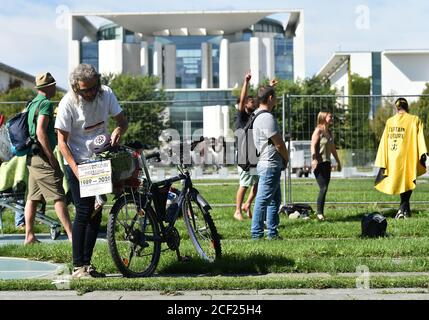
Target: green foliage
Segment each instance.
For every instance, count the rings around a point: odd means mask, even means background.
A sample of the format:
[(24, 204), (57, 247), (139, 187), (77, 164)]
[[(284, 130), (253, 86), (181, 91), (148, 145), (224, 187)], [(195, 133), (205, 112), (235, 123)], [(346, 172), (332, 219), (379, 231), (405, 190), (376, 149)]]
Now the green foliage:
[[(0, 104), (0, 114), (2, 114), (8, 119), (12, 117), (23, 110), (27, 102), (32, 100), (38, 93), (33, 89), (25, 88), (19, 86), (17, 87), (13, 87), (1, 93), (0, 94), (0, 102), (13, 102), (11, 103)], [(51, 98), (51, 100), (54, 104), (54, 108), (64, 95), (62, 92), (57, 91), (54, 97)]]
[[(416, 115), (420, 118), (423, 123), (424, 127), (424, 131), (425, 135), (426, 143), (428, 146), (429, 138), (429, 97), (425, 96), (423, 96), (416, 102), (410, 104), (410, 113)], [(426, 87), (421, 94), (425, 95), (429, 95), (429, 83), (426, 83)]]
[[(377, 144), (374, 133), (371, 129), (370, 121), (371, 99), (370, 95), (371, 83), (370, 77), (362, 77), (357, 74), (350, 74), (350, 93), (351, 97), (348, 98), (343, 110), (342, 137), (339, 141), (339, 146), (346, 149), (357, 150), (374, 150)], [(361, 159), (360, 163), (365, 163), (369, 159)]]
[[(335, 113), (335, 98), (329, 97), (325, 97), (325, 95), (335, 95), (335, 90), (330, 88), (330, 83), (322, 81), (319, 77), (314, 76), (301, 81), (294, 82), (289, 80), (280, 80), (276, 86), (276, 95), (280, 100), (283, 94), (301, 96), (299, 97), (292, 97), (290, 101), (291, 105), (291, 126), (292, 140), (310, 140), (313, 131), (316, 125), (317, 115), (320, 111), (329, 111)], [(277, 104), (276, 113), (279, 123), (282, 123), (281, 107), (282, 101), (278, 100)], [(287, 96), (285, 100), (286, 106), (286, 119), (288, 119), (288, 100)], [(310, 96), (306, 97), (306, 95), (316, 95), (320, 97)], [(289, 126), (286, 124), (286, 128)]]
[[(103, 76), (103, 81), (113, 90), (119, 101), (132, 102), (130, 103), (122, 103), (122, 107), (129, 123), (129, 128), (127, 132), (124, 136), (124, 141), (138, 140), (146, 144), (153, 146), (159, 146), (158, 138), (163, 130), (168, 127), (168, 122), (165, 118), (166, 98), (165, 93), (161, 90), (156, 89), (159, 79), (153, 76), (134, 76), (127, 74), (115, 75), (117, 76), (107, 75)], [(114, 121), (110, 121), (109, 125), (112, 130), (114, 126)], [(145, 101), (145, 103), (131, 103), (137, 101)]]
[(36, 93), (34, 90), (27, 88), (17, 87), (8, 90), (0, 94), (0, 102), (13, 102), (15, 103), (0, 104), (0, 113), (4, 115), (8, 119), (23, 110), (25, 106), (27, 101), (31, 100), (35, 97)]
[(377, 110), (374, 118), (372, 122), (372, 130), (374, 134), (375, 138), (376, 141), (380, 141), (381, 138), (388, 118), (389, 118), (395, 114), (395, 110), (392, 103), (386, 103), (377, 109)]

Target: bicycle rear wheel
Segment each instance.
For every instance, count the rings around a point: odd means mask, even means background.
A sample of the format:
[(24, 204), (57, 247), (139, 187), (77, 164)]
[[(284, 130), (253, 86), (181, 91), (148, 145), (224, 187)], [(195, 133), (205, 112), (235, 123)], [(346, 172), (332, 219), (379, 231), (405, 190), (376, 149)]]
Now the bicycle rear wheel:
[[(197, 200), (197, 195), (193, 196), (187, 195), (183, 205), (183, 214), (184, 220), (188, 233), (193, 244), (199, 255), (206, 261), (213, 262), (221, 257), (221, 248), (220, 237), (210, 214), (209, 209), (203, 207)], [(198, 197), (202, 197), (199, 194)]]
[(114, 203), (109, 216), (107, 227), (107, 238), (110, 252), (113, 260), (116, 266), (125, 277), (144, 277), (152, 275), (158, 264), (160, 256), (161, 244), (161, 239), (159, 233), (159, 228), (153, 210), (150, 206), (144, 207), (145, 199), (143, 195), (136, 193), (122, 196)]

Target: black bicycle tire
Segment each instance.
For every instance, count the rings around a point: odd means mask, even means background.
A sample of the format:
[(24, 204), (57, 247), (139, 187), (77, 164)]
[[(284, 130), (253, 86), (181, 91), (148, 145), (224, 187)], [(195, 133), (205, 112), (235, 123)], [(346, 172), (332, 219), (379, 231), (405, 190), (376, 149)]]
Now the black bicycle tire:
[[(115, 232), (115, 225), (117, 220), (117, 216), (121, 208), (128, 202), (134, 202), (134, 197), (130, 193), (117, 199), (113, 205), (109, 215), (107, 226), (107, 239), (110, 253), (116, 267), (125, 277), (147, 277), (153, 274), (159, 262), (161, 250), (161, 241), (154, 241), (154, 246), (150, 263), (144, 271), (140, 272), (135, 272), (127, 268), (123, 262), (116, 245)], [(154, 237), (160, 239), (159, 227), (154, 212), (151, 207), (146, 208), (146, 213), (153, 228)]]
[[(204, 208), (194, 199), (189, 199), (189, 196), (186, 196), (185, 200), (182, 207), (182, 211), (185, 223), (189, 237), (200, 257), (207, 261), (212, 262), (216, 260), (221, 258), (222, 251), (221, 246), (220, 237), (217, 231), (217, 229), (211, 216), (209, 210)], [(193, 202), (200, 210), (203, 215), (206, 224), (210, 231), (212, 243), (215, 253), (214, 259), (210, 259), (200, 243), (197, 236), (197, 232), (195, 231), (189, 216), (186, 212), (187, 204), (188, 201)]]

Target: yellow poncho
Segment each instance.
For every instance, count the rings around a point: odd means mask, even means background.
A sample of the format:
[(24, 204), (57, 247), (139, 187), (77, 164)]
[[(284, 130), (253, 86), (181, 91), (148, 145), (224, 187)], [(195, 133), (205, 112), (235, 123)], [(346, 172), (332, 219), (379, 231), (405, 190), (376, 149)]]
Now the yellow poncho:
[(426, 169), (419, 161), (422, 155), (427, 154), (427, 148), (425, 142), (423, 131), (423, 125), (418, 117), (407, 113), (399, 113), (388, 119), (380, 142), (375, 162), (375, 166), (385, 169), (383, 178), (379, 183), (375, 185), (376, 189), (387, 194), (399, 194), (415, 188), (415, 181), (417, 177), (425, 173)]

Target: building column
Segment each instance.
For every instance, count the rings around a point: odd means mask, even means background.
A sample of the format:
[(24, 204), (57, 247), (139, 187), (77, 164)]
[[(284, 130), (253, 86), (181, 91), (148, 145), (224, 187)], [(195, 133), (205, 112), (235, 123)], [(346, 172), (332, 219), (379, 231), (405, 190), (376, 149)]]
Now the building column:
[(274, 39), (270, 37), (268, 38), (263, 38), (262, 41), (265, 51), (265, 63), (266, 61), (264, 76), (265, 77), (269, 79), (273, 79), (275, 76), (275, 58), (274, 43)]
[(174, 89), (176, 86), (176, 46), (173, 44), (165, 44), (164, 47), (163, 64), (164, 62), (164, 87), (167, 89)]
[(212, 44), (205, 42), (201, 44), (201, 64), (202, 62), (201, 71), (201, 88), (203, 89), (212, 88), (213, 86), (213, 73), (212, 68), (213, 70), (212, 57)]
[(229, 87), (229, 40), (227, 39), (222, 39), (220, 43), (220, 47), (219, 68), (219, 88), (222, 89), (228, 89)]
[(122, 40), (101, 40), (98, 42), (99, 58), (99, 70), (98, 70), (100, 74), (106, 73), (107, 74), (111, 73), (116, 74), (121, 74), (123, 71), (123, 45)]
[(304, 30), (304, 12), (300, 10), (299, 15), (299, 19), (295, 33), (295, 37), (293, 40), (293, 66), (294, 80), (303, 79), (305, 78), (305, 53)]
[(140, 60), (141, 74), (144, 75), (148, 75), (149, 71), (149, 63), (148, 48), (148, 44), (146, 41), (142, 41), (141, 43), (140, 56)]
[(250, 51), (250, 68), (252, 75), (252, 77), (249, 83), (255, 87), (257, 87), (258, 86), (260, 81), (262, 77), (261, 73), (260, 58), (260, 51), (261, 49), (260, 38), (256, 37), (251, 37), (250, 40), (250, 47), (249, 45)]
[(80, 54), (81, 44), (79, 40), (73, 40), (69, 41), (69, 63), (68, 67), (69, 69), (69, 74), (79, 65), (81, 61), (80, 58)]
[(159, 77), (159, 79), (158, 88), (162, 87), (163, 83), (162, 61), (162, 43), (156, 42), (154, 43), (153, 54), (153, 75)]

